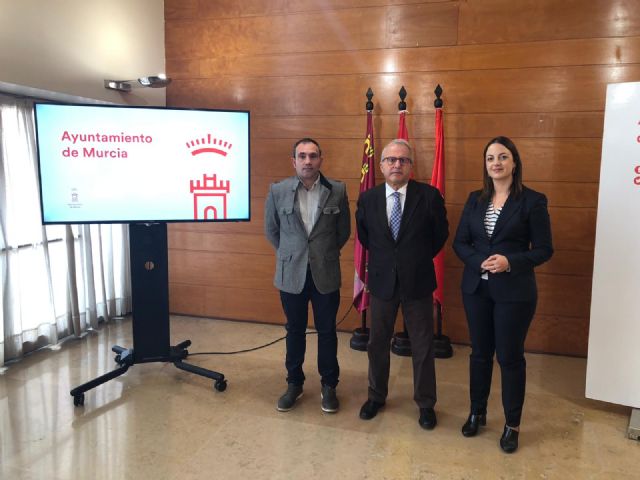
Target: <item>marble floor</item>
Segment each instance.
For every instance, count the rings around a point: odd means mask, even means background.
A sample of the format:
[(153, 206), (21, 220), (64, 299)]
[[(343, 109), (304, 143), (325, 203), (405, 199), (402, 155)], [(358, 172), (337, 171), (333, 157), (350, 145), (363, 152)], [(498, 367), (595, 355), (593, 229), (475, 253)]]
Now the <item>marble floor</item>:
[[(528, 354), (528, 388), (519, 451), (509, 456), (497, 447), (503, 424), (500, 402), (498, 373), (491, 397), (487, 427), (475, 438), (464, 438), (459, 431), (468, 411), (467, 366), (469, 347), (454, 346), (454, 357), (437, 361), (438, 395), (438, 427), (432, 431), (421, 430), (417, 422), (418, 411), (412, 400), (411, 359), (392, 355), (390, 394), (386, 407), (373, 421), (360, 421), (357, 413), (366, 396), (367, 354), (349, 349), (350, 334), (339, 333), (339, 358), (341, 363), (340, 412), (326, 415), (320, 410), (320, 384), (315, 368), (315, 336), (308, 341), (305, 393), (295, 409), (284, 414), (275, 410), (276, 400), (285, 388), (283, 367), (284, 343), (237, 355), (190, 356), (188, 362), (223, 372), (229, 381), (226, 392), (215, 391), (210, 380), (176, 369), (172, 364), (152, 363), (134, 365), (126, 374), (87, 392), (84, 406), (75, 407), (68, 390), (115, 367), (111, 345), (131, 345), (131, 320), (112, 321), (82, 339), (65, 342), (60, 348), (41, 351), (11, 365), (0, 376), (0, 478), (5, 479), (315, 479), (509, 479), (513, 478), (558, 479), (604, 478), (619, 479), (640, 479), (640, 443), (625, 438), (631, 409), (584, 399), (585, 359)], [(171, 326), (174, 343), (191, 338), (190, 353), (246, 349), (282, 337), (283, 327), (174, 316)]]

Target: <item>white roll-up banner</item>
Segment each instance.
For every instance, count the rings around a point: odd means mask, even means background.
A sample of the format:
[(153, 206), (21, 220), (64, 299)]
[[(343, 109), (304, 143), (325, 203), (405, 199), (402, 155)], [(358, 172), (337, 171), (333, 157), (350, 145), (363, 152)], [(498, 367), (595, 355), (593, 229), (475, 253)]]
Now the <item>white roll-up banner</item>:
[(586, 397), (632, 407), (640, 408), (640, 83), (609, 84), (607, 91), (600, 175), (588, 352), (586, 384)]

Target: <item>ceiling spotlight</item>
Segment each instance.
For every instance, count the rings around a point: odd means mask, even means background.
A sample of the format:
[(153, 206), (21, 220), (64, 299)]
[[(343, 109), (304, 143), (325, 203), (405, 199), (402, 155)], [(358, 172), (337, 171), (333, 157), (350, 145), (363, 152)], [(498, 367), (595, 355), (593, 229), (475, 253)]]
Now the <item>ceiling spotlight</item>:
[(171, 79), (166, 77), (163, 73), (156, 76), (140, 77), (138, 81), (141, 85), (145, 87), (158, 88), (163, 88), (171, 83)]
[(139, 88), (143, 87), (156, 88), (164, 88), (171, 83), (171, 78), (169, 78), (164, 74), (159, 74), (155, 76), (151, 76), (141, 77), (136, 80), (112, 80), (104, 79), (104, 88), (124, 92), (130, 92), (132, 88)]
[(123, 92), (130, 92), (132, 87), (130, 81), (104, 80), (104, 87), (107, 89), (115, 90)]

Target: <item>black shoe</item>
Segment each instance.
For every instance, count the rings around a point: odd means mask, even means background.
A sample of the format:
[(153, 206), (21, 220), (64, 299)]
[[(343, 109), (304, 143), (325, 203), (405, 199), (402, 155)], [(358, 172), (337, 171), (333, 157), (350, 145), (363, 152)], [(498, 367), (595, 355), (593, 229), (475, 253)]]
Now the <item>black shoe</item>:
[(301, 397), (303, 393), (303, 389), (302, 385), (288, 384), (287, 391), (282, 395), (278, 401), (277, 406), (277, 411), (285, 412), (291, 410), (295, 404), (297, 400)]
[(423, 429), (431, 430), (436, 427), (437, 421), (435, 412), (433, 408), (420, 408), (419, 424)]
[(369, 420), (375, 417), (380, 409), (384, 407), (384, 402), (378, 402), (371, 400), (367, 400), (361, 408), (359, 415), (361, 419), (365, 420)]
[(478, 432), (480, 426), (486, 426), (486, 414), (473, 414), (473, 413), (469, 415), (467, 420), (462, 427), (462, 434), (466, 437), (471, 437), (475, 436)]
[(518, 447), (518, 441), (519, 431), (513, 429), (509, 426), (505, 425), (503, 434), (500, 440), (500, 446), (504, 452), (508, 453), (512, 453), (516, 451)]
[(321, 391), (321, 409), (325, 412), (330, 413), (334, 413), (338, 411), (339, 407), (339, 403), (338, 399), (336, 395), (336, 389), (327, 385), (323, 385)]

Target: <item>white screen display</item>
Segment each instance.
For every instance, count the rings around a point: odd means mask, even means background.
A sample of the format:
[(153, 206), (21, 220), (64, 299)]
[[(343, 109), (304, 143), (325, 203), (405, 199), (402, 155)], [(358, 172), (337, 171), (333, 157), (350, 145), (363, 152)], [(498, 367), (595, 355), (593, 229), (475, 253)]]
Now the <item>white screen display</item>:
[(72, 223), (114, 223), (192, 221), (234, 221), (250, 219), (249, 146), (249, 111), (236, 111), (49, 104), (37, 103), (35, 107), (43, 224)]

